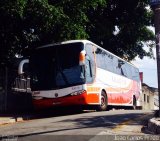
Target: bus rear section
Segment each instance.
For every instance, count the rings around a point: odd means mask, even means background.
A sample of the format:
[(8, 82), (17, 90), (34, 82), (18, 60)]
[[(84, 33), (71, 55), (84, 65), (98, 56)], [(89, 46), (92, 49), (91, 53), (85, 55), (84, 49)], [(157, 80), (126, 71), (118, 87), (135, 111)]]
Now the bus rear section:
[(133, 65), (113, 54), (107, 51), (102, 48), (95, 45), (95, 52), (97, 69), (96, 80), (95, 85), (100, 86), (105, 92), (107, 96), (107, 102), (108, 105), (117, 106), (122, 106), (131, 107), (135, 109), (138, 103), (137, 101), (139, 100), (141, 93), (141, 83), (139, 75), (139, 70)]

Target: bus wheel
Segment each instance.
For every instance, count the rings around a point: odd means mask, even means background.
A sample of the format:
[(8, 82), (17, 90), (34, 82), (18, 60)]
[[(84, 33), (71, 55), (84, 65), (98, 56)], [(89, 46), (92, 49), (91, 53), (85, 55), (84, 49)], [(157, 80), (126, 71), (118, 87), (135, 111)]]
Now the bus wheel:
[(133, 98), (133, 104), (132, 109), (135, 110), (136, 110), (137, 107), (135, 95)]
[(98, 111), (106, 111), (108, 105), (108, 101), (107, 96), (104, 90), (103, 92), (102, 90), (101, 95), (101, 105), (98, 105), (96, 109)]

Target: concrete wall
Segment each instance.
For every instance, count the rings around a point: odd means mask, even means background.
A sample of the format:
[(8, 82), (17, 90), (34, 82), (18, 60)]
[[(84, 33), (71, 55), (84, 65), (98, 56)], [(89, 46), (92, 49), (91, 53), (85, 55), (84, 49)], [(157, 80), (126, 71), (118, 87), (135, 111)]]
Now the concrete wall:
[(142, 89), (142, 109), (146, 110), (147, 109), (151, 110), (155, 110), (155, 105), (154, 104), (155, 102), (154, 97), (155, 93), (152, 91), (151, 91), (149, 86), (144, 86), (143, 84)]
[(154, 110), (158, 110), (159, 108), (159, 101), (158, 92), (155, 92), (154, 97)]

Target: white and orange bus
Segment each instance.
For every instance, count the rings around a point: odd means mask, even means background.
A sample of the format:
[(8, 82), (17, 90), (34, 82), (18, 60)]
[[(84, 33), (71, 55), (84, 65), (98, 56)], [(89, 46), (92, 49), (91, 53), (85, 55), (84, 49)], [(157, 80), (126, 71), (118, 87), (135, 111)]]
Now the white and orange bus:
[(131, 106), (136, 109), (141, 92), (141, 84), (139, 76), (139, 72), (137, 68), (133, 65), (120, 58), (113, 54), (107, 51), (95, 44), (87, 40), (72, 40), (55, 44), (51, 44), (39, 47), (33, 52), (29, 59), (30, 72), (31, 82), (31, 86), (33, 101), (35, 108), (45, 108), (55, 106), (65, 106), (78, 105), (82, 106), (89, 105), (96, 107), (97, 110), (103, 111), (107, 109), (108, 105), (123, 106)]

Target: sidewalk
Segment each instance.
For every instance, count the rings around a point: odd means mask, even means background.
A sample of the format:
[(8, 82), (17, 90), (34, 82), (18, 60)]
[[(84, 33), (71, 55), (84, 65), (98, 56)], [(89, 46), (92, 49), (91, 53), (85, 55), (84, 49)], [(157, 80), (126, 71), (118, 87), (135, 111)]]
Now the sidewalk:
[(32, 112), (34, 111), (19, 112), (15, 113), (10, 113), (12, 112), (8, 113), (0, 114), (0, 126), (3, 125), (14, 123), (19, 122), (31, 120), (44, 118), (49, 117), (60, 115), (61, 115), (61, 113), (62, 111), (57, 110), (57, 113), (55, 110), (53, 113), (53, 109), (48, 109), (44, 111), (42, 110), (36, 111)]
[(156, 117), (158, 118), (155, 117), (153, 118), (151, 118), (148, 122), (148, 130), (153, 133), (156, 134), (160, 134), (160, 118)]
[(22, 113), (6, 113), (0, 114), (0, 127), (1, 125), (12, 124), (13, 123), (25, 121), (33, 119), (35, 116), (33, 113), (27, 113), (29, 112), (25, 113), (24, 112)]
[(16, 119), (12, 117), (0, 117), (0, 125), (3, 125), (11, 123), (15, 123), (16, 121)]
[(156, 110), (154, 113), (154, 117), (150, 118), (147, 125), (147, 130), (150, 132), (154, 134), (160, 134), (160, 123), (159, 110)]
[(24, 121), (22, 117), (16, 117), (6, 116), (2, 116), (4, 117), (0, 117), (0, 127), (2, 125), (9, 124), (17, 122)]

